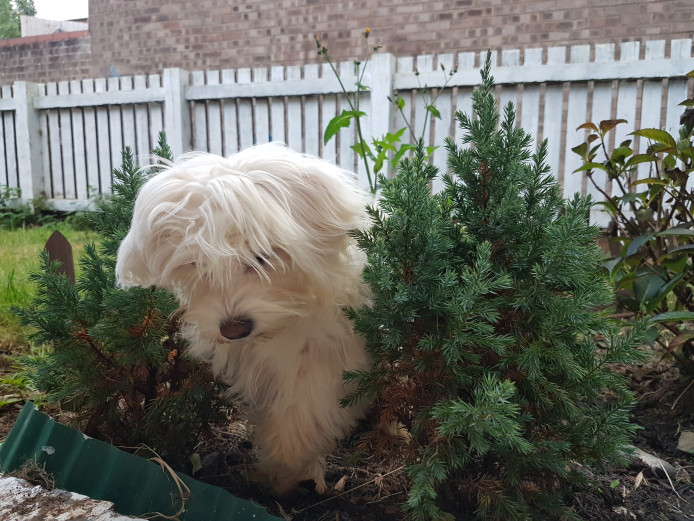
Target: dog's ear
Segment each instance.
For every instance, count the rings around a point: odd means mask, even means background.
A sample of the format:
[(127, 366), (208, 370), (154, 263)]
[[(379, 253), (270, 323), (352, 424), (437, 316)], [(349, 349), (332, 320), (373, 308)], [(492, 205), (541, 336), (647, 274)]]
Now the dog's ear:
[(157, 286), (170, 289), (169, 282), (171, 282), (173, 269), (184, 262), (177, 259), (180, 255), (175, 245), (178, 240), (166, 241), (134, 220), (130, 231), (119, 247), (115, 271), (118, 285), (124, 288), (137, 286), (142, 287)]
[(305, 166), (305, 176), (296, 187), (292, 187), (300, 201), (295, 210), (308, 227), (314, 230), (322, 241), (329, 243), (336, 239), (344, 239), (352, 230), (363, 227), (368, 223), (365, 210), (368, 199), (366, 195), (358, 189), (348, 173), (341, 171), (338, 167), (322, 160), (308, 160)]
[(364, 227), (368, 222), (365, 209), (369, 197), (357, 187), (354, 176), (326, 160), (293, 151), (274, 142), (246, 149), (231, 157), (232, 170), (247, 173), (266, 202), (272, 200), (289, 213), (288, 218), (296, 222), (298, 228), (306, 233), (294, 239), (306, 241), (317, 250), (336, 248), (341, 249), (338, 240), (343, 243), (352, 230)]
[(115, 270), (117, 283), (121, 287), (150, 286), (151, 274), (141, 248), (138, 247), (137, 240), (130, 232), (121, 243), (118, 252), (116, 266)]
[(189, 185), (188, 181), (164, 172), (153, 177), (145, 183), (138, 194), (134, 207), (130, 230), (119, 246), (116, 267), (116, 277), (119, 285), (123, 287), (141, 286), (146, 287), (155, 285), (168, 288), (172, 278), (172, 271), (178, 267), (192, 262), (186, 248), (182, 247), (184, 239), (195, 220), (195, 209), (200, 203), (201, 199)]

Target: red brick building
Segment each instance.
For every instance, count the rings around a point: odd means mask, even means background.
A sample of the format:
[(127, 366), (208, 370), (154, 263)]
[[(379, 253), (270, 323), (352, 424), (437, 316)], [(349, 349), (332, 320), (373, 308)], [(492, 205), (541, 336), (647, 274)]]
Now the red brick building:
[(694, 0), (384, 0), (377, 2), (362, 0), (248, 0), (244, 2), (217, 0), (89, 0), (89, 32), (65, 33), (0, 42), (0, 84), (7, 85), (16, 80), (49, 81), (158, 72), (164, 68), (215, 69), (319, 62), (313, 34), (318, 35), (336, 59), (351, 60), (363, 53), (365, 26), (371, 29), (370, 44), (382, 44), (384, 51), (400, 56), (432, 53), (540, 47), (586, 43), (619, 43), (623, 41), (688, 38), (694, 37)]

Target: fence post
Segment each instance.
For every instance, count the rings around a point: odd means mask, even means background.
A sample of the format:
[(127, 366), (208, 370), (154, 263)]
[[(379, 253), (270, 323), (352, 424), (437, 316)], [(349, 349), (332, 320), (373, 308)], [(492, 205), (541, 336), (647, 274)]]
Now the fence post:
[(23, 201), (28, 203), (32, 199), (40, 198), (46, 196), (44, 188), (44, 179), (39, 112), (34, 107), (34, 102), (39, 93), (37, 83), (22, 81), (15, 81), (13, 87), (13, 97), (15, 101), (16, 113), (15, 133), (19, 182)]
[(73, 251), (70, 243), (59, 230), (55, 230), (49, 238), (45, 245), (45, 249), (48, 253), (50, 261), (59, 261), (60, 265), (57, 272), (66, 276), (70, 282), (74, 285), (75, 281), (75, 273)]
[[(388, 53), (376, 53), (371, 58), (369, 63), (370, 75), (367, 81), (370, 92), (368, 108), (366, 112), (365, 124), (362, 128), (363, 138), (370, 146), (373, 139), (379, 139), (390, 131), (391, 117), (391, 104), (388, 99), (392, 92), (394, 82), (395, 62), (394, 56)], [(370, 189), (365, 167), (361, 159), (357, 164), (358, 180), (359, 186), (365, 189)], [(371, 183), (375, 182), (375, 172), (371, 172), (372, 177)], [(384, 169), (380, 173), (388, 176), (388, 172)]]
[(192, 149), (192, 140), (190, 110), (186, 98), (186, 88), (190, 83), (190, 75), (188, 71), (176, 68), (164, 68), (163, 85), (165, 94), (164, 107), (164, 127), (169, 145), (175, 158)]
[[(392, 94), (394, 82), (395, 66), (396, 63), (394, 55), (387, 53), (375, 53), (371, 59), (371, 82), (369, 86), (371, 90), (370, 97), (370, 109), (368, 115), (370, 123), (370, 135), (372, 139), (379, 139), (387, 133), (391, 131), (392, 111), (393, 104), (388, 99)], [(388, 174), (384, 170), (383, 174)]]

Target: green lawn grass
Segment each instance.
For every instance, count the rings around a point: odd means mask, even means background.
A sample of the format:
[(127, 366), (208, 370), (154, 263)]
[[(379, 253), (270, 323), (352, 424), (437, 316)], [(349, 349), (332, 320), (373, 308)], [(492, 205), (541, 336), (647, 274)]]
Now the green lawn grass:
[(71, 242), (76, 270), (79, 270), (78, 260), (85, 244), (98, 241), (97, 232), (80, 230), (64, 220), (39, 227), (20, 228), (13, 230), (0, 229), (0, 350), (14, 353), (23, 351), (28, 347), (19, 320), (8, 308), (15, 306), (22, 306), (28, 304), (35, 294), (35, 287), (29, 279), (29, 274), (39, 269), (39, 253), (54, 230), (58, 230)]

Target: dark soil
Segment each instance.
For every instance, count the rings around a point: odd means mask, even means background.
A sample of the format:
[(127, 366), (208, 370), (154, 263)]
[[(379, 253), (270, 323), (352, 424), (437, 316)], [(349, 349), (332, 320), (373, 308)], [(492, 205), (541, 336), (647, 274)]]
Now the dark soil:
[[(635, 458), (627, 468), (616, 468), (605, 471), (576, 466), (588, 478), (588, 484), (574, 487), (566, 499), (573, 510), (584, 521), (694, 521), (694, 487), (689, 479), (694, 473), (694, 455), (677, 450), (678, 437), (682, 431), (694, 431), (694, 386), (687, 387), (688, 383), (670, 363), (654, 362), (619, 370), (629, 379), (638, 400), (633, 420), (642, 427), (633, 441), (634, 446), (671, 464), (676, 474), (668, 478), (660, 469), (654, 470)], [(280, 498), (272, 497), (248, 480), (252, 462), (252, 448), (246, 426), (242, 421), (234, 421), (227, 428), (214, 431), (198, 445), (196, 452), (201, 456), (202, 468), (194, 475), (199, 479), (225, 488), (234, 495), (252, 500), (265, 506), (272, 514), (297, 521), (393, 521), (406, 519), (399, 506), (405, 501), (409, 484), (407, 474), (401, 462), (391, 462), (387, 466), (373, 458), (354, 455), (359, 436), (347, 438), (327, 461), (326, 480), (331, 489), (322, 496), (314, 492), (312, 483), (306, 483), (291, 497)], [(15, 420), (21, 406), (17, 404), (0, 409), (0, 440), (4, 439)], [(453, 497), (445, 509), (456, 514), (458, 520), (472, 519)], [(61, 413), (57, 407), (50, 407), (45, 411), (60, 421)]]
[[(633, 460), (629, 467), (591, 476), (602, 484), (598, 487), (591, 487), (575, 491), (572, 503), (576, 512), (585, 520), (596, 520), (679, 521), (694, 520), (694, 490), (690, 478), (694, 473), (694, 455), (677, 450), (677, 443), (681, 431), (694, 431), (694, 386), (687, 388), (688, 382), (680, 377), (679, 371), (671, 364), (660, 362), (640, 365), (621, 370), (629, 379), (638, 402), (634, 412), (634, 422), (642, 427), (632, 442), (634, 446), (669, 463), (674, 467), (676, 474), (669, 479), (661, 470), (655, 471), (638, 460)], [(640, 473), (644, 479), (636, 486)], [(620, 485), (610, 487), (617, 479)]]
[[(643, 427), (634, 440), (634, 446), (671, 464), (676, 474), (669, 479), (660, 469), (654, 470), (635, 458), (628, 467), (599, 470), (576, 466), (587, 478), (589, 484), (574, 487), (567, 498), (574, 512), (586, 521), (681, 521), (694, 520), (694, 487), (689, 479), (694, 473), (694, 455), (677, 450), (677, 441), (681, 431), (694, 430), (694, 386), (687, 388), (687, 383), (672, 364), (652, 362), (620, 370), (629, 380), (639, 403), (634, 411), (634, 422)], [(252, 449), (244, 423), (237, 422), (224, 432), (217, 432), (197, 448), (203, 462), (203, 469), (196, 474), (199, 479), (221, 486), (235, 495), (250, 499), (265, 506), (276, 515), (297, 521), (333, 520), (340, 521), (392, 521), (405, 519), (400, 507), (407, 497), (408, 477), (401, 463), (390, 463), (388, 467), (373, 459), (355, 457), (358, 436), (347, 439), (328, 460), (325, 479), (333, 489), (322, 495), (315, 494), (309, 482), (291, 497), (279, 499), (266, 494), (247, 480), (252, 461)], [(453, 497), (446, 511), (456, 512), (456, 520), (472, 519)]]

